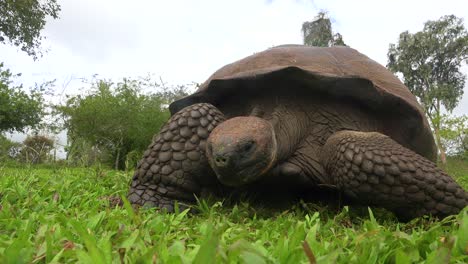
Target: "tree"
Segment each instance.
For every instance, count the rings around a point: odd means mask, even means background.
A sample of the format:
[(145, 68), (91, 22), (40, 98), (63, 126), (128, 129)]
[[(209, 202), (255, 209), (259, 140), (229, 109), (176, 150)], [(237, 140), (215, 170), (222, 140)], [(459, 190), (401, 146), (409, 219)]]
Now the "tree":
[(13, 86), (13, 79), (20, 74), (14, 75), (7, 69), (3, 69), (3, 63), (0, 63), (0, 133), (8, 131), (14, 131), (23, 132), (26, 127), (36, 127), (40, 122), (44, 114), (44, 102), (42, 93), (44, 86), (37, 87), (29, 94), (23, 91), (22, 85), (18, 86)]
[(303, 38), (303, 42), (305, 45), (322, 47), (339, 46), (346, 46), (340, 33), (333, 33), (331, 21), (326, 12), (322, 11), (315, 17), (313, 21), (303, 23), (302, 28)]
[(46, 23), (46, 17), (51, 17), (57, 20), (60, 7), (56, 0), (0, 0), (0, 43), (5, 43), (7, 42), (16, 46), (35, 59), (41, 54), (40, 47), (41, 41), (45, 38), (40, 34)]
[(0, 134), (0, 161), (5, 161), (3, 160), (11, 159), (17, 157), (19, 152), (21, 148), (21, 144), (10, 140), (3, 135)]
[(32, 135), (34, 136), (29, 136), (23, 141), (23, 145), (21, 151), (21, 156), (24, 161), (35, 164), (40, 164), (50, 159), (51, 158), (50, 153), (54, 146), (54, 140), (44, 135)]
[(169, 117), (169, 113), (167, 109), (167, 101), (163, 96), (172, 96), (168, 91), (164, 94), (155, 93), (145, 94), (141, 91), (148, 86), (154, 88), (154, 84), (145, 80), (124, 79), (116, 84), (105, 80), (97, 80), (92, 84), (92, 88), (85, 96), (79, 95), (70, 97), (64, 105), (57, 106), (57, 110), (65, 119), (64, 127), (68, 130), (68, 138), (71, 143), (70, 150), (79, 149), (87, 145), (82, 141), (89, 142), (88, 146), (94, 148), (92, 153), (102, 153), (112, 158), (113, 166), (117, 169), (124, 169), (128, 154), (134, 151), (142, 152), (146, 149), (154, 135)]
[(441, 141), (442, 144), (449, 154), (465, 157), (468, 157), (468, 115), (456, 116), (442, 115), (441, 120), (441, 127), (440, 131)]
[(436, 21), (427, 21), (422, 31), (412, 34), (407, 31), (400, 33), (398, 44), (391, 44), (388, 53), (388, 68), (395, 73), (401, 73), (405, 84), (418, 99), (430, 121), (439, 150), (442, 163), (446, 162), (445, 152), (440, 135), (442, 107), (450, 113), (456, 107), (462, 96), (466, 77), (461, 71), (462, 63), (468, 59), (468, 34), (463, 24), (463, 20), (452, 15), (442, 17)]

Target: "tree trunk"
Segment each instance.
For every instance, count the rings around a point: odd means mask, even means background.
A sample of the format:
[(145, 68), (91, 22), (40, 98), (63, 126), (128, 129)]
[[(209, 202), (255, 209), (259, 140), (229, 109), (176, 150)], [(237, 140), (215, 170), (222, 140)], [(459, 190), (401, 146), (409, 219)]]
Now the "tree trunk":
[(436, 143), (439, 151), (439, 155), (441, 163), (444, 165), (446, 164), (446, 155), (445, 150), (441, 143), (440, 134), (439, 129), (434, 129), (435, 139), (436, 137)]
[(118, 170), (119, 168), (120, 152), (120, 148), (118, 148), (117, 151), (115, 162), (115, 170)]
[(441, 118), (441, 103), (439, 99), (440, 98), (436, 98), (437, 108), (435, 109), (436, 111), (437, 121), (437, 125), (435, 126), (435, 130), (436, 142), (438, 146), (440, 154), (440, 159), (442, 164), (445, 165), (446, 163), (446, 155), (444, 146), (442, 144), (440, 136)]

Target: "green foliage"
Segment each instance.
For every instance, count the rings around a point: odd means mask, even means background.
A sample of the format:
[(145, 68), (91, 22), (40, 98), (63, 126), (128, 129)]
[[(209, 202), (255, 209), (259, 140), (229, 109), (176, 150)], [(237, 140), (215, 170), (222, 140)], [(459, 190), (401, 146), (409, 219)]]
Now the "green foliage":
[(66, 160), (69, 165), (84, 167), (88, 167), (98, 163), (107, 160), (111, 160), (111, 159), (106, 151), (101, 149), (89, 142), (83, 138), (77, 137), (72, 140), (68, 139), (68, 145), (63, 148), (67, 154)]
[(44, 87), (42, 86), (38, 87), (29, 94), (23, 91), (22, 85), (18, 86), (13, 86), (13, 79), (19, 75), (14, 75), (7, 69), (3, 69), (3, 63), (0, 63), (0, 133), (8, 131), (16, 131), (23, 132), (25, 128), (38, 126), (44, 115), (43, 91)]
[(21, 48), (21, 50), (36, 59), (42, 52), (39, 50), (41, 41), (45, 38), (40, 34), (46, 23), (46, 17), (51, 17), (57, 20), (60, 7), (56, 0), (2, 0), (0, 3), (0, 43), (9, 43)]
[(37, 164), (43, 163), (53, 158), (50, 153), (53, 149), (55, 144), (54, 145), (54, 140), (44, 135), (32, 135), (34, 136), (29, 136), (24, 140), (22, 145), (20, 154), (21, 160), (28, 163)]
[(441, 118), (441, 128), (440, 132), (442, 143), (449, 154), (468, 158), (468, 115), (456, 116), (442, 115)]
[(440, 112), (440, 106), (441, 104), (450, 112), (456, 107), (463, 94), (463, 89), (466, 77), (461, 71), (462, 62), (468, 58), (468, 33), (463, 24), (463, 20), (452, 15), (445, 16), (436, 21), (427, 21), (422, 31), (412, 34), (407, 31), (401, 33), (397, 44), (391, 44), (388, 54), (388, 68), (393, 72), (403, 74), (405, 84), (420, 100), (427, 114), (432, 118), (436, 118), (436, 114)]
[(313, 21), (307, 21), (303, 23), (301, 30), (303, 34), (303, 42), (305, 45), (322, 47), (339, 46), (346, 46), (344, 42), (340, 33), (333, 33), (331, 21), (326, 12), (322, 11), (315, 17)]
[(0, 162), (4, 162), (8, 160), (11, 160), (16, 157), (19, 153), (21, 148), (21, 144), (10, 140), (4, 136), (0, 134)]
[(452, 15), (442, 17), (436, 21), (427, 21), (422, 31), (412, 34), (407, 31), (400, 33), (398, 44), (391, 44), (388, 53), (388, 68), (395, 73), (401, 73), (405, 84), (419, 100), (430, 121), (435, 134), (437, 144), (442, 155), (445, 155), (440, 137), (442, 106), (450, 113), (456, 107), (462, 96), (466, 77), (461, 70), (462, 63), (468, 58), (468, 33), (463, 24), (463, 20)]
[(457, 179), (457, 182), (466, 189), (467, 189), (468, 185), (468, 161), (465, 157), (459, 158), (461, 157), (448, 157), (447, 162), (447, 164), (443, 167), (445, 171), (447, 171), (448, 174)]
[[(142, 153), (150, 143), (152, 137), (161, 127), (169, 117), (167, 106), (173, 99), (184, 94), (183, 87), (178, 90), (163, 89), (162, 93), (143, 93), (144, 88), (156, 88), (154, 83), (147, 79), (124, 79), (120, 82), (116, 83), (99, 79), (93, 83), (91, 88), (86, 95), (80, 95), (69, 97), (65, 105), (57, 106), (57, 110), (65, 119), (64, 127), (68, 130), (68, 138), (71, 143), (69, 147), (69, 158), (85, 160), (82, 155), (88, 155), (88, 157), (104, 161), (106, 157), (111, 159), (106, 162), (119, 169), (124, 169), (127, 162), (132, 168), (136, 163), (135, 156), (141, 157)], [(85, 163), (90, 163), (88, 159)]]
[[(116, 197), (125, 196), (132, 173), (88, 168), (18, 168), (0, 167), (0, 263), (198, 263), (308, 263), (304, 249), (304, 240), (318, 263), (437, 263), (448, 258), (450, 263), (466, 263), (468, 259), (468, 207), (456, 216), (449, 217), (441, 221), (425, 217), (416, 219), (408, 223), (398, 223), (385, 212), (377, 209), (370, 211), (366, 208), (346, 207), (339, 211), (316, 206), (312, 210), (300, 204), (285, 211), (273, 211), (245, 203), (229, 206), (221, 202), (200, 201), (199, 214), (190, 215), (185, 211), (169, 214), (147, 209), (134, 210), (125, 199), (123, 208), (116, 206)], [(464, 187), (468, 187), (468, 170), (461, 170), (459, 181)]]

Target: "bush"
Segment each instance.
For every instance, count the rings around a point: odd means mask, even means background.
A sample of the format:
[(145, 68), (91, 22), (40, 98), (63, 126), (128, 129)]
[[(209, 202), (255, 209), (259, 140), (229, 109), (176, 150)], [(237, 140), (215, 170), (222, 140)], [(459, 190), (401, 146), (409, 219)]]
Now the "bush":
[(21, 161), (34, 164), (40, 164), (52, 160), (53, 156), (49, 153), (54, 149), (54, 140), (44, 135), (32, 135), (34, 136), (29, 136), (23, 141), (23, 145), (20, 153), (21, 155)]
[(10, 140), (4, 136), (0, 134), (0, 161), (4, 161), (11, 160), (17, 157), (18, 156), (21, 149), (21, 144)]

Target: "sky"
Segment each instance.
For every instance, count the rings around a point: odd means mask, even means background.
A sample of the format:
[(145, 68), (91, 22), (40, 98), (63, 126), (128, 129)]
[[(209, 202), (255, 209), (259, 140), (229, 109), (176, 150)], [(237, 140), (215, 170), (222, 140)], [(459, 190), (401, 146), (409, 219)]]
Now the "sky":
[[(77, 88), (82, 87), (81, 78), (89, 78), (94, 74), (107, 78), (117, 79), (154, 74), (171, 85), (203, 82), (215, 71), (226, 64), (277, 45), (302, 43), (301, 26), (303, 22), (312, 20), (319, 11), (326, 10), (332, 19), (334, 31), (341, 33), (346, 44), (386, 66), (389, 43), (397, 43), (399, 33), (408, 30), (413, 33), (422, 30), (425, 20), (438, 20), (441, 16), (453, 14), (464, 19), (468, 28), (468, 0), (294, 0), (199, 0), (195, 1), (163, 0), (58, 0), (62, 9), (59, 20), (49, 20), (43, 32), (47, 38), (42, 47), (48, 50), (37, 62), (15, 47), (0, 44), (0, 59), (10, 71), (23, 74), (17, 81), (23, 83), (26, 87), (46, 81), (57, 79), (55, 88), (58, 93), (72, 94), (78, 92)], [(455, 114), (468, 114), (468, 85), (462, 100), (454, 111)], [(15, 134), (13, 139), (22, 139), (21, 135)], [(468, 74), (467, 66), (464, 73)]]

